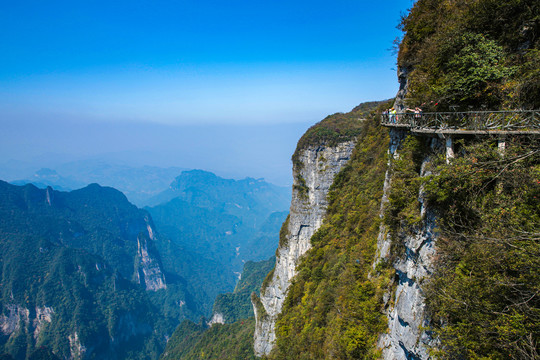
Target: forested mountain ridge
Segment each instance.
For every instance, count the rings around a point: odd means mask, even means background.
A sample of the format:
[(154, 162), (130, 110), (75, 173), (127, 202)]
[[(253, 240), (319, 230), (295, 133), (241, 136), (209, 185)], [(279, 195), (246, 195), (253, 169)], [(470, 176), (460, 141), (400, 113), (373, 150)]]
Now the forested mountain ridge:
[[(248, 206), (256, 204), (260, 206), (264, 204), (263, 208), (272, 211), (279, 211), (289, 199), (289, 194), (280, 187), (269, 183), (262, 179), (246, 178), (241, 180), (227, 179), (218, 176), (210, 172), (202, 170), (187, 170), (181, 172), (169, 186), (169, 188), (154, 198), (149, 200), (151, 206), (164, 203), (174, 198), (180, 197), (186, 200), (191, 192), (204, 191), (208, 197), (215, 199), (219, 197), (222, 201), (227, 202), (239, 201), (239, 196), (241, 193), (244, 197), (242, 203), (236, 203), (241, 206)], [(242, 207), (235, 206), (239, 209)]]
[[(274, 191), (288, 192), (261, 180), (249, 179), (239, 182), (244, 186), (226, 194), (220, 184), (236, 181), (222, 179), (210, 173), (200, 172), (200, 176), (190, 179), (189, 194), (180, 212), (169, 215), (162, 225), (166, 230), (169, 219), (183, 229), (183, 242), (163, 236), (146, 210), (139, 209), (128, 201), (125, 195), (115, 189), (94, 184), (71, 192), (56, 191), (50, 187), (39, 189), (32, 185), (17, 186), (0, 182), (0, 281), (2, 293), (0, 299), (0, 353), (5, 352), (19, 359), (25, 359), (34, 354), (51, 353), (63, 358), (84, 359), (157, 358), (177, 325), (184, 319), (196, 320), (201, 316), (211, 317), (212, 305), (217, 295), (232, 290), (237, 279), (231, 264), (205, 250), (214, 247), (218, 252), (225, 247), (230, 250), (228, 256), (240, 262), (238, 244), (215, 244), (210, 230), (224, 237), (234, 236), (233, 232), (242, 232), (246, 248), (252, 247), (252, 252), (242, 251), (244, 259), (249, 260), (257, 251), (270, 252), (277, 240), (277, 232), (286, 212), (271, 212), (277, 206), (270, 201), (263, 201)], [(220, 307), (242, 303), (238, 311), (231, 309), (230, 316), (249, 314), (249, 289), (244, 289), (243, 296), (234, 295)], [(223, 206), (234, 201), (248, 214), (252, 208), (260, 210), (242, 217), (227, 215), (232, 220), (229, 227), (223, 220)], [(256, 228), (250, 231), (242, 231), (244, 219), (251, 219)], [(196, 237), (198, 225), (208, 232), (202, 237)], [(203, 178), (213, 178), (213, 183), (205, 182)], [(249, 188), (257, 194), (249, 194)], [(194, 191), (198, 187), (205, 191)]]
[[(82, 188), (91, 183), (98, 183), (104, 186), (109, 186), (121, 191), (126, 195), (131, 202), (140, 207), (147, 205), (148, 200), (165, 190), (178, 174), (185, 169), (176, 167), (166, 168), (152, 166), (132, 167), (124, 164), (95, 159), (76, 161), (57, 165), (52, 168), (42, 168), (30, 174), (21, 179), (21, 175), (17, 176), (16, 180), (9, 182), (16, 185), (21, 185), (32, 183), (40, 188), (52, 187), (57, 190), (68, 191)], [(10, 178), (16, 175), (6, 171)]]
[(2, 324), (1, 351), (10, 353), (17, 359), (24, 359), (40, 346), (44, 345), (63, 358), (144, 358), (144, 353), (157, 355), (160, 351), (170, 324), (151, 315), (157, 311), (147, 294), (156, 291), (165, 291), (166, 285), (159, 256), (154, 248), (155, 232), (148, 214), (129, 203), (123, 194), (111, 188), (104, 188), (95, 184), (71, 193), (58, 192), (49, 188), (42, 190), (32, 185), (16, 186), (0, 181), (1, 200), (0, 205), (0, 250), (2, 291), (0, 301), (2, 314), (0, 320)]
[(159, 205), (147, 208), (162, 234), (181, 247), (198, 253), (221, 264), (223, 272), (227, 272), (234, 283), (236, 277), (234, 273), (240, 274), (245, 261), (250, 260), (257, 261), (266, 259), (274, 253), (277, 240), (274, 235), (278, 233), (280, 225), (286, 216), (290, 199), (290, 189), (273, 185), (261, 179), (248, 178), (241, 180), (225, 179), (201, 170), (183, 171), (171, 184), (170, 188), (153, 200), (160, 201)]

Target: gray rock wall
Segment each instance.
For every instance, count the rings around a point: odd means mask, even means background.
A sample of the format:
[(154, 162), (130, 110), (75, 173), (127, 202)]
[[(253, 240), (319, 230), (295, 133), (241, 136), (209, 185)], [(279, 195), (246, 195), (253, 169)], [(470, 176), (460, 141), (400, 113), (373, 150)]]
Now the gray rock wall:
[[(137, 251), (138, 267), (135, 274), (137, 282), (138, 282), (142, 285), (144, 284), (146, 290), (155, 291), (162, 289), (166, 289), (166, 282), (159, 260), (154, 255), (149, 252), (147, 236), (139, 236), (137, 237), (138, 249)], [(148, 218), (145, 218), (148, 234), (148, 239), (151, 241), (155, 241), (155, 232), (149, 222)]]
[(319, 146), (315, 147), (310, 147), (302, 151), (299, 157), (300, 165), (293, 167), (293, 174), (294, 180), (289, 222), (285, 241), (281, 243), (277, 251), (276, 263), (272, 278), (266, 287), (261, 290), (261, 297), (252, 299), (256, 318), (255, 338), (254, 349), (257, 356), (267, 355), (271, 350), (275, 340), (275, 324), (277, 317), (281, 311), (291, 280), (296, 275), (296, 267), (302, 255), (311, 248), (310, 238), (321, 225), (325, 216), (328, 203), (327, 196), (335, 176), (349, 160), (355, 145), (354, 141), (340, 143), (334, 147)]
[(30, 320), (30, 313), (28, 309), (18, 305), (13, 304), (9, 304), (4, 306), (6, 310), (7, 314), (0, 314), (0, 331), (3, 335), (10, 336), (13, 334), (18, 332), (24, 326), (29, 324)]
[(4, 335), (9, 341), (13, 341), (12, 337), (16, 337), (21, 333), (32, 333), (35, 341), (39, 341), (39, 336), (46, 323), (51, 323), (55, 312), (53, 308), (46, 306), (40, 307), (36, 306), (34, 312), (22, 306), (14, 304), (10, 304), (8, 305), (4, 305), (4, 314), (0, 314), (0, 334)]
[[(424, 360), (429, 359), (428, 346), (434, 341), (424, 329), (429, 323), (425, 310), (425, 304), (422, 286), (422, 281), (431, 275), (433, 262), (436, 251), (435, 245), (437, 237), (435, 230), (435, 219), (432, 213), (424, 205), (422, 189), (418, 195), (418, 201), (422, 204), (421, 211), (423, 219), (420, 225), (410, 235), (390, 234), (383, 224), (381, 227), (378, 242), (378, 254), (374, 265), (382, 259), (390, 257), (390, 250), (393, 235), (405, 248), (404, 254), (393, 263), (396, 273), (396, 285), (394, 293), (385, 295), (387, 305), (386, 314), (388, 318), (388, 331), (380, 336), (377, 346), (382, 349), (382, 360)], [(389, 148), (390, 159), (399, 157), (398, 148), (408, 133), (401, 130), (390, 130), (391, 140)], [(381, 214), (391, 187), (391, 159), (390, 161), (385, 183)], [(421, 176), (429, 175), (425, 169), (430, 160), (426, 156), (422, 165)], [(433, 138), (434, 146), (437, 140)], [(394, 299), (393, 303), (388, 300)]]

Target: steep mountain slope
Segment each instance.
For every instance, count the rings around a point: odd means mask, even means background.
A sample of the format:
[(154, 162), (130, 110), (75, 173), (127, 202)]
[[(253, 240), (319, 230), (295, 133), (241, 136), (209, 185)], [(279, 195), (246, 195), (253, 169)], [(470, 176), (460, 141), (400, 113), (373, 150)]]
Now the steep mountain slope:
[(294, 180), (290, 214), (284, 224), (280, 233), (280, 241), (276, 256), (276, 265), (262, 289), (260, 298), (253, 297), (257, 323), (255, 335), (255, 351), (257, 355), (268, 354), (275, 337), (274, 327), (277, 316), (280, 312), (292, 278), (297, 274), (296, 267), (301, 258), (311, 247), (310, 238), (321, 225), (325, 215), (327, 206), (327, 194), (335, 176), (349, 160), (355, 144), (355, 140), (362, 122), (353, 112), (347, 115), (339, 114), (329, 117), (310, 129), (299, 142), (297, 150), (293, 156), (293, 174)]
[[(376, 359), (428, 359), (434, 357), (448, 359), (537, 359), (540, 350), (538, 342), (540, 325), (538, 293), (540, 282), (536, 272), (540, 251), (538, 236), (540, 206), (537, 200), (539, 188), (540, 143), (536, 135), (505, 138), (505, 148), (497, 148), (497, 139), (483, 136), (464, 136), (455, 148), (456, 159), (444, 159), (444, 140), (434, 136), (412, 134), (405, 130), (391, 130), (389, 146), (382, 140), (389, 131), (377, 125), (378, 119), (373, 117), (367, 139), (360, 137), (350, 163), (337, 177), (329, 197), (328, 213), (321, 228), (311, 237), (309, 249), (294, 269), (296, 274), (285, 295), (275, 294), (266, 301), (284, 303), (275, 325), (276, 341), (266, 341), (262, 352), (270, 359)], [(401, 88), (395, 105), (403, 107), (422, 106), (424, 110), (448, 109), (452, 105), (466, 109), (528, 108), (538, 106), (538, 53), (539, 5), (532, 1), (497, 2), (488, 0), (460, 1), (419, 0), (403, 22), (406, 34), (400, 48), (400, 72)], [(275, 316), (258, 304), (262, 318)]]
[[(534, 138), (508, 139), (506, 152), (502, 155), (491, 139), (470, 138), (461, 142), (460, 156), (447, 164), (440, 139), (413, 135), (401, 130), (391, 132), (389, 159), (385, 153), (388, 145), (387, 131), (378, 125), (378, 116), (366, 121), (350, 162), (337, 177), (330, 192), (327, 214), (323, 224), (310, 240), (311, 246), (294, 269), (296, 274), (287, 290), (275, 327), (276, 339), (267, 359), (377, 359), (430, 359), (434, 354), (439, 358), (514, 358), (537, 359), (540, 324), (538, 294), (540, 279), (537, 274), (540, 247), (537, 240), (540, 223), (540, 207), (537, 200), (539, 190), (540, 142)], [(258, 316), (267, 317), (266, 309), (256, 302)], [(255, 344), (257, 348), (257, 322)], [(281, 300), (274, 296), (270, 301)]]
[[(458, 140), (455, 160), (442, 159), (440, 140), (394, 133), (396, 154), (391, 166), (392, 184), (388, 189), (389, 204), (386, 220), (392, 234), (382, 247), (401, 241), (403, 251), (394, 255), (394, 266), (401, 276), (395, 293), (396, 303), (388, 309), (391, 335), (380, 342), (389, 346), (384, 358), (415, 356), (422, 359), (429, 358), (428, 350), (439, 358), (536, 359), (540, 351), (538, 341), (540, 325), (538, 293), (540, 282), (532, 268), (537, 268), (540, 251), (537, 240), (540, 208), (537, 200), (540, 139), (536, 136), (466, 136)], [(531, 0), (501, 1), (484, 0), (468, 1), (441, 1), (419, 0), (401, 22), (405, 34), (400, 46), (398, 61), (402, 89), (396, 102), (401, 106), (412, 107), (422, 104), (424, 110), (467, 109), (499, 110), (539, 109), (540, 105), (540, 3)], [(417, 201), (403, 193), (418, 194)], [(497, 148), (497, 142), (504, 141), (505, 147)]]
[(154, 226), (148, 214), (129, 203), (123, 194), (111, 188), (104, 188), (94, 184), (83, 189), (67, 193), (55, 191), (50, 188), (42, 190), (30, 185), (19, 187), (0, 181), (0, 234), (1, 324), (0, 351), (8, 352), (18, 359), (24, 359), (34, 348), (44, 345), (63, 358), (86, 359), (104, 359), (156, 357), (164, 343), (165, 336), (179, 320), (155, 315), (161, 311), (152, 304), (152, 295), (168, 291), (160, 257), (155, 248), (157, 236)]
[[(327, 196), (328, 200), (324, 222), (311, 238), (307, 238), (307, 251), (293, 266), (294, 276), (289, 276), (290, 286), (282, 290), (282, 308), (276, 310), (275, 341), (267, 337), (259, 351), (271, 358), (281, 359), (358, 358), (374, 356), (378, 333), (384, 330), (386, 322), (381, 311), (383, 293), (387, 282), (369, 275), (376, 248), (379, 227), (380, 201), (382, 195), (386, 166), (386, 153), (388, 138), (378, 125), (378, 118), (372, 116), (358, 123), (357, 143), (350, 159), (335, 178)], [(257, 333), (259, 325), (268, 322), (264, 317), (271, 317), (263, 303), (279, 300), (275, 291), (267, 291), (276, 281), (270, 281), (261, 296), (262, 304), (255, 303), (258, 319), (255, 337), (255, 348), (257, 352), (258, 337), (265, 338)], [(289, 256), (290, 251), (284, 239), (278, 250), (281, 256)], [(316, 164), (305, 164), (306, 171), (317, 170)], [(277, 277), (276, 270), (268, 276)], [(293, 202), (302, 203), (293, 197)]]

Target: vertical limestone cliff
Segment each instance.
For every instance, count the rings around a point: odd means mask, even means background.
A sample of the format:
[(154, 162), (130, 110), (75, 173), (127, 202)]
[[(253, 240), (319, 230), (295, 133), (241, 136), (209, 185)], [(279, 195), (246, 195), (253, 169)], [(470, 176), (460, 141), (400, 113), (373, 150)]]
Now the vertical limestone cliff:
[(275, 324), (277, 317), (281, 311), (291, 280), (296, 275), (296, 266), (303, 255), (311, 248), (310, 238), (321, 225), (326, 213), (328, 191), (333, 182), (335, 176), (349, 160), (355, 145), (355, 141), (343, 141), (334, 146), (316, 145), (311, 145), (300, 151), (293, 167), (294, 184), (289, 219), (284, 223), (283, 235), (276, 253), (277, 257), (275, 267), (263, 285), (260, 298), (253, 296), (252, 300), (256, 318), (254, 349), (257, 356), (261, 356), (269, 353), (274, 345), (275, 337)]
[(164, 275), (161, 266), (158, 255), (149, 251), (149, 241), (155, 241), (155, 235), (149, 217), (145, 218), (147, 230), (148, 234), (141, 233), (137, 238), (137, 257), (136, 280), (142, 285), (144, 285), (146, 290), (155, 291), (167, 288)]
[[(388, 330), (379, 337), (378, 346), (382, 351), (382, 359), (389, 360), (425, 360), (430, 358), (428, 348), (434, 341), (426, 330), (429, 320), (425, 311), (425, 299), (421, 283), (432, 274), (434, 257), (436, 253), (435, 245), (437, 237), (435, 229), (435, 218), (430, 209), (425, 207), (423, 194), (421, 187), (417, 198), (421, 205), (421, 222), (406, 234), (392, 234), (385, 225), (381, 225), (378, 241), (378, 253), (374, 265), (383, 260), (391, 260), (395, 271), (395, 285), (390, 293), (385, 296)], [(392, 163), (394, 159), (399, 159), (399, 147), (408, 135), (406, 131), (393, 129), (390, 131), (391, 139), (389, 146), (389, 165), (384, 187), (384, 193), (381, 206), (381, 216), (388, 201), (388, 197), (392, 184)], [(399, 247), (405, 248), (401, 255), (395, 256), (391, 255), (392, 241), (399, 242)], [(431, 159), (427, 155), (422, 162), (420, 176), (426, 176), (431, 174), (426, 169)], [(440, 145), (438, 139), (433, 138), (430, 144), (434, 148)]]

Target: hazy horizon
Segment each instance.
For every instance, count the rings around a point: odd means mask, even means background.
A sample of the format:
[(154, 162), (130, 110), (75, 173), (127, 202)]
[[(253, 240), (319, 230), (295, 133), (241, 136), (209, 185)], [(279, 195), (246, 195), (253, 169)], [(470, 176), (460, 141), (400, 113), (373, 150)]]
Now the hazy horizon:
[(299, 138), (307, 128), (332, 113), (349, 111), (361, 102), (387, 99), (394, 96), (398, 88), (392, 42), (401, 32), (396, 28), (402, 12), (412, 5), (411, 0), (378, 3), (342, 0), (332, 3), (303, 1), (262, 3), (243, 1), (233, 3), (216, 1), (154, 2), (99, 1), (88, 4), (61, 1), (3, 4), (0, 14), (0, 47), (4, 56), (0, 61), (0, 176), (5, 176), (14, 160), (22, 167), (51, 167), (64, 161), (98, 158), (124, 162), (139, 166), (199, 168), (232, 178), (255, 177), (280, 185), (292, 183), (290, 157)]
[[(222, 177), (240, 179), (247, 177), (262, 178), (271, 183), (282, 186), (292, 185), (292, 164), (290, 159), (299, 138), (311, 124), (242, 125), (182, 126), (137, 123), (129, 125), (129, 131), (121, 124), (75, 124), (57, 123), (55, 127), (48, 123), (25, 137), (23, 142), (17, 135), (19, 123), (14, 128), (4, 127), (4, 138), (0, 145), (0, 179), (8, 181), (19, 180), (30, 175), (41, 168), (49, 168), (57, 170), (58, 166), (68, 163), (80, 161), (97, 161), (134, 167), (153, 166), (165, 168), (176, 167), (211, 171)], [(49, 141), (59, 129), (65, 129), (73, 135), (61, 142)], [(11, 148), (21, 146), (22, 150), (9, 159)], [(77, 146), (78, 154), (73, 154), (62, 150)], [(74, 131), (69, 127), (76, 127), (81, 131)], [(44, 148), (48, 148), (49, 152), (40, 152)], [(95, 148), (103, 151), (95, 153)], [(153, 141), (147, 138), (160, 140)]]

